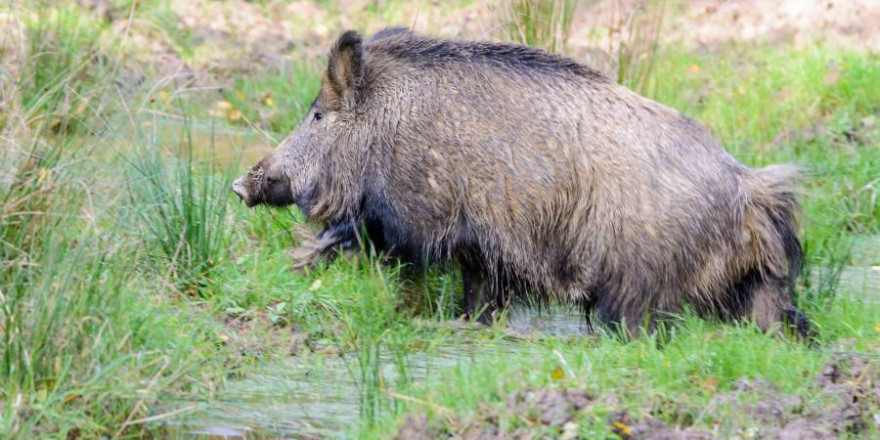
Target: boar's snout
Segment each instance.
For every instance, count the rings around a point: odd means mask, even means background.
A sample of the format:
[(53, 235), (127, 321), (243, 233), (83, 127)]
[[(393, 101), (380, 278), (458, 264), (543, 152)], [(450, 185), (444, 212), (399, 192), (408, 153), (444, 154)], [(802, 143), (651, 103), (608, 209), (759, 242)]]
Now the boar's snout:
[(238, 178), (232, 183), (231, 188), (234, 193), (237, 194), (248, 207), (252, 207), (254, 203), (252, 199), (248, 193), (247, 189), (245, 185), (244, 178)]

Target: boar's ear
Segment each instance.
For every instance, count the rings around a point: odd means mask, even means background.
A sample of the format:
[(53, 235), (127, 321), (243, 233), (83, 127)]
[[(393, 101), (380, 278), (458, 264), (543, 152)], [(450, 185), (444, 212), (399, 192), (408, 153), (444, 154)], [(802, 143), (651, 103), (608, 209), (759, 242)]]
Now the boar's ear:
[(364, 73), (362, 39), (361, 35), (355, 31), (347, 31), (341, 35), (331, 50), (328, 61), (328, 67), (322, 83), (321, 94), (322, 104), (327, 108), (333, 110), (349, 109), (354, 106), (359, 91), (362, 86)]

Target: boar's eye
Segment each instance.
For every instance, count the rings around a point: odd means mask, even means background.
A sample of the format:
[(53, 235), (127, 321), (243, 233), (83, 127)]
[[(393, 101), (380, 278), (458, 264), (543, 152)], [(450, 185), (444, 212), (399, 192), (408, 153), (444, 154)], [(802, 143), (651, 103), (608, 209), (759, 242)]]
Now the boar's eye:
[(319, 121), (323, 119), (323, 115), (324, 116), (322, 112), (315, 112), (314, 115), (314, 119), (315, 121)]

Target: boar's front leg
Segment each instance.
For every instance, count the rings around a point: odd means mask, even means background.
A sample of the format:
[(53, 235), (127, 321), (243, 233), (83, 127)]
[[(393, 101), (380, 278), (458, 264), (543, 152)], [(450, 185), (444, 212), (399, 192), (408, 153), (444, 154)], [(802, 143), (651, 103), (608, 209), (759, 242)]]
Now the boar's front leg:
[(470, 320), (476, 316), (477, 322), (487, 325), (491, 325), (496, 308), (495, 299), (491, 294), (491, 290), (485, 272), (472, 267), (462, 266), (462, 274), (464, 295), (462, 304), (464, 311), (465, 319)]
[(355, 221), (346, 221), (331, 224), (317, 235), (306, 228), (299, 228), (298, 233), (303, 239), (300, 245), (291, 252), (294, 262), (292, 266), (293, 270), (313, 269), (323, 260), (328, 260), (335, 256), (339, 253), (354, 246), (359, 240)]

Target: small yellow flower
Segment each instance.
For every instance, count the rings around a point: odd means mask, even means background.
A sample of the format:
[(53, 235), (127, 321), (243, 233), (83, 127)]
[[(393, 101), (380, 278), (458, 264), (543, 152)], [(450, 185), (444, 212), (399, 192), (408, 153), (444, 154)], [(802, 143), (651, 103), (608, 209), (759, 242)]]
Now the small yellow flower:
[(170, 99), (170, 95), (167, 91), (163, 90), (160, 90), (158, 94), (161, 101), (165, 103), (167, 103)]
[(627, 425), (621, 422), (616, 421), (612, 423), (612, 425), (618, 432), (624, 434), (628, 436), (631, 434), (631, 428)]
[(242, 118), (242, 112), (238, 110), (231, 110), (233, 111), (229, 112), (228, 117), (231, 121), (236, 121)]
[(311, 291), (315, 291), (321, 288), (322, 284), (322, 280), (320, 279), (316, 279), (311, 285), (308, 290)]
[(52, 169), (48, 168), (40, 168), (38, 172), (38, 183), (42, 183), (47, 181), (51, 179), (52, 175)]
[(268, 96), (264, 101), (264, 103), (267, 107), (272, 108), (276, 107), (273, 99), (271, 96)]
[(556, 381), (562, 380), (565, 376), (564, 372), (560, 367), (556, 367), (552, 372), (551, 374), (551, 378)]
[(877, 323), (876, 322), (874, 327), (876, 331), (880, 332), (880, 322)]

